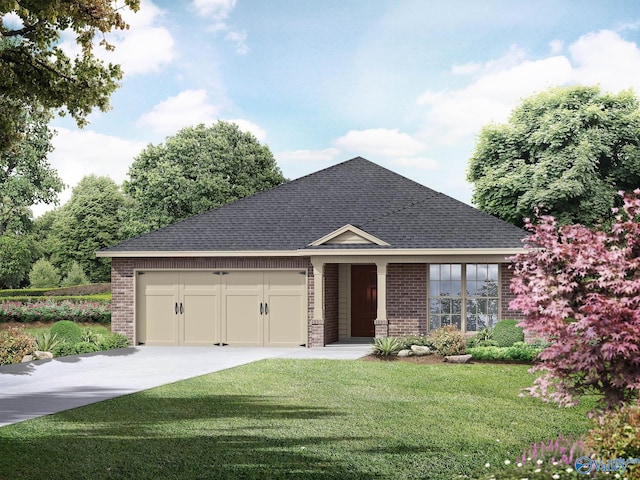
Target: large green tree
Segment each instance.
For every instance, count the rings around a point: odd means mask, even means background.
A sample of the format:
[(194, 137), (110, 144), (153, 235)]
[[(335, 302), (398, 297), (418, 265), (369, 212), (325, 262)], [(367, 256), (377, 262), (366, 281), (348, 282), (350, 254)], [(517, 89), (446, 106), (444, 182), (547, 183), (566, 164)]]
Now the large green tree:
[(30, 235), (19, 235), (12, 233), (7, 233), (0, 236), (0, 288), (18, 288), (25, 281), (34, 261), (41, 253), (37, 246)]
[(467, 178), (474, 186), (472, 201), (479, 209), (519, 226), (524, 225), (524, 218), (533, 217), (536, 207), (542, 207), (542, 212), (551, 214), (562, 224), (578, 223), (589, 226), (611, 219), (611, 209), (619, 198), (617, 191), (630, 191), (640, 186), (640, 112), (638, 99), (631, 90), (616, 94), (602, 93), (598, 87), (574, 86), (563, 88), (554, 88), (526, 99), (512, 113), (508, 123), (488, 125), (482, 129), (468, 168)]
[[(0, 0), (0, 152), (19, 140), (19, 120), (23, 105), (41, 106), (47, 110), (57, 110), (62, 114), (69, 113), (80, 126), (85, 125), (87, 116), (95, 106), (104, 111), (108, 109), (110, 95), (117, 87), (122, 74), (119, 65), (106, 65), (93, 54), (94, 43), (98, 38), (100, 44), (109, 49), (113, 47), (105, 41), (105, 34), (113, 29), (123, 29), (128, 28), (121, 15), (122, 8), (129, 8), (135, 11), (139, 8), (139, 0), (123, 0), (119, 4), (108, 0)], [(81, 50), (77, 57), (71, 59), (59, 46), (61, 31), (72, 32)]]
[(212, 126), (200, 125), (183, 129), (160, 145), (150, 145), (136, 157), (129, 171), (129, 180), (124, 183), (124, 191), (133, 199), (132, 220), (129, 224), (133, 233), (140, 233), (169, 224), (280, 184), (285, 181), (269, 148), (261, 144), (251, 133), (243, 132), (234, 124), (220, 121)]
[(110, 259), (96, 258), (95, 251), (114, 244), (121, 240), (120, 234), (123, 204), (125, 199), (117, 184), (110, 178), (91, 175), (83, 178), (73, 190), (71, 199), (48, 218), (53, 218), (50, 234), (42, 242), (46, 253), (50, 255), (51, 262), (64, 273), (70, 270), (74, 262), (78, 263), (92, 282), (110, 281)]
[(52, 135), (47, 125), (51, 115), (40, 107), (23, 105), (20, 111), (20, 116), (16, 125), (20, 126), (18, 133), (20, 141), (12, 143), (8, 148), (0, 151), (0, 236), (6, 232), (23, 233), (29, 230), (32, 217), (30, 207), (36, 202), (49, 203), (56, 201), (57, 195), (64, 186), (56, 171), (49, 164), (47, 156), (52, 150), (51, 140)]

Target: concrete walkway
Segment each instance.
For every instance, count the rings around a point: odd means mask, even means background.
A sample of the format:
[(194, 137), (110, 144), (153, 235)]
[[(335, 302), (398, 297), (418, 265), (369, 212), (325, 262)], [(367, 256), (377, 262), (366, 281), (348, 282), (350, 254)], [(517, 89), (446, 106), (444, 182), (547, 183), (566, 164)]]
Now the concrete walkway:
[(356, 359), (369, 354), (370, 345), (351, 345), (337, 344), (322, 348), (192, 347), (158, 347), (142, 346), (5, 366), (0, 367), (0, 427), (6, 425), (116, 397), (268, 358), (307, 359)]

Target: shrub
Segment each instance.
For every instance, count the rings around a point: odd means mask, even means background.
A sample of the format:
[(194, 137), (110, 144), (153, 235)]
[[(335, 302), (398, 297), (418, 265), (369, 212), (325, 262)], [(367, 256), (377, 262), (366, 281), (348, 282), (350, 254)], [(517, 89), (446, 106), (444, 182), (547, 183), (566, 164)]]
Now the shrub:
[(42, 258), (35, 262), (28, 275), (31, 287), (33, 288), (54, 287), (60, 285), (60, 276), (57, 270), (48, 260)]
[(401, 345), (398, 339), (393, 337), (384, 337), (375, 339), (373, 346), (373, 354), (381, 356), (389, 356), (396, 355), (401, 349)]
[(52, 352), (57, 345), (61, 343), (61, 341), (58, 337), (56, 333), (52, 333), (49, 329), (36, 334), (35, 339), (37, 350), (41, 351)]
[(445, 356), (465, 354), (466, 345), (466, 337), (464, 333), (460, 331), (456, 325), (449, 325), (436, 329), (430, 336), (430, 340), (436, 353)]
[(109, 323), (111, 318), (111, 310), (110, 305), (96, 302), (88, 302), (76, 303), (69, 301), (56, 302), (50, 301), (38, 301), (33, 303), (11, 302), (0, 302), (0, 322), (5, 322), (12, 321), (25, 323), (29, 323), (38, 321), (47, 322), (53, 322), (61, 320), (72, 320), (75, 322), (86, 322)]
[(0, 330), (0, 365), (6, 365), (20, 362), (24, 356), (34, 352), (36, 348), (35, 340), (30, 336), (25, 334), (22, 326), (18, 326)]
[[(624, 458), (640, 458), (640, 406), (636, 405), (623, 407), (600, 418), (599, 424), (589, 432), (584, 443), (593, 451), (597, 452), (599, 458), (603, 459)], [(629, 468), (628, 473), (632, 473), (629, 478), (640, 479), (640, 464)]]
[(46, 296), (70, 296), (89, 295), (111, 293), (111, 288), (110, 283), (101, 283), (99, 284), (92, 284), (61, 288), (47, 291), (43, 294)]
[(51, 334), (55, 334), (61, 341), (69, 345), (75, 344), (81, 341), (82, 337), (82, 329), (78, 325), (71, 321), (66, 320), (62, 320), (57, 322), (53, 324), (50, 330)]
[(485, 346), (467, 347), (466, 352), (472, 355), (472, 358), (478, 360), (505, 361), (524, 362), (531, 363), (544, 348), (538, 345), (531, 345), (524, 342), (517, 342), (510, 347)]
[(103, 336), (99, 341), (99, 345), (101, 350), (107, 350), (114, 349), (125, 348), (129, 346), (129, 342), (128, 338), (124, 335), (119, 333), (113, 333), (108, 335)]
[(100, 347), (96, 343), (84, 341), (76, 343), (73, 347), (74, 347), (75, 354), (90, 353), (98, 351)]
[(28, 289), (6, 289), (0, 290), (0, 299), (16, 297), (17, 296), (32, 297), (39, 297), (44, 296), (49, 289), (47, 288), (30, 288)]
[(95, 345), (99, 345), (99, 334), (98, 334), (91, 329), (90, 328), (86, 328), (82, 330), (81, 335), (81, 342), (91, 343)]
[(76, 347), (75, 349), (76, 344), (72, 344), (64, 342), (61, 342), (53, 348), (52, 352), (55, 357), (59, 357), (64, 356), (73, 355), (77, 354)]
[(519, 322), (516, 320), (505, 320), (498, 321), (493, 330), (493, 339), (499, 347), (511, 347), (515, 342), (524, 342), (524, 332), (522, 328), (515, 325)]
[(403, 337), (399, 337), (398, 341), (400, 345), (400, 350), (405, 349), (410, 349), (412, 345), (425, 346), (430, 347), (428, 348), (433, 348), (432, 342), (428, 336), (407, 336)]
[(69, 287), (88, 284), (89, 282), (87, 277), (81, 266), (75, 260), (71, 266), (64, 279), (62, 283), (62, 287)]

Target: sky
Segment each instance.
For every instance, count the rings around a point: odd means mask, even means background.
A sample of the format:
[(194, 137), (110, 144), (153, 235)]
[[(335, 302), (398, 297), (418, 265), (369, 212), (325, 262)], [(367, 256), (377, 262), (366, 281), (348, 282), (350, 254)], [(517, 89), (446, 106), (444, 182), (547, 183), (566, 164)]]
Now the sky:
[[(466, 167), (481, 128), (491, 122), (506, 123), (512, 109), (524, 98), (553, 86), (600, 85), (603, 91), (616, 92), (631, 88), (640, 93), (640, 4), (635, 0), (249, 0), (142, 0), (139, 13), (124, 12), (131, 29), (110, 34), (107, 39), (117, 47), (113, 53), (96, 50), (101, 59), (121, 64), (125, 73), (119, 89), (113, 94), (111, 111), (91, 113), (90, 125), (81, 130), (68, 118), (58, 118), (51, 123), (57, 132), (50, 161), (69, 188), (59, 196), (62, 204), (71, 196), (71, 188), (88, 174), (107, 175), (122, 183), (134, 158), (148, 145), (161, 143), (185, 126), (231, 120), (269, 146), (286, 178), (294, 179), (359, 155), (431, 188), (470, 204), (473, 186), (466, 182)], [(63, 34), (63, 48), (72, 55), (77, 49), (71, 36)], [(36, 216), (52, 206), (35, 206)]]

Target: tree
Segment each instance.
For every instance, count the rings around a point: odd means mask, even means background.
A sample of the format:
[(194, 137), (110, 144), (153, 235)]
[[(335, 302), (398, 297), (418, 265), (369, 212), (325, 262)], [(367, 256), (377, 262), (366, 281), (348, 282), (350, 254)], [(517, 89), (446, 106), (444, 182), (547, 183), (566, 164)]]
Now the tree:
[(51, 143), (52, 135), (47, 125), (51, 115), (40, 107), (24, 106), (20, 111), (19, 132), (20, 141), (12, 143), (10, 147), (4, 150), (0, 149), (0, 235), (7, 231), (22, 233), (29, 230), (32, 217), (30, 207), (36, 202), (51, 203), (57, 199), (57, 194), (63, 189), (64, 185), (54, 169), (48, 163), (47, 156), (53, 149)]
[(45, 258), (41, 258), (34, 263), (28, 276), (31, 287), (35, 288), (56, 287), (60, 285), (60, 276), (56, 268), (47, 260)]
[(17, 235), (12, 233), (8, 233), (0, 236), (0, 288), (18, 288), (26, 278), (33, 262), (40, 254), (35, 244), (29, 235)]
[(120, 231), (124, 196), (115, 182), (110, 178), (91, 175), (83, 178), (73, 190), (71, 199), (56, 212), (50, 234), (44, 242), (46, 251), (51, 254), (51, 261), (62, 271), (69, 271), (75, 260), (88, 275), (90, 281), (95, 282), (110, 281), (110, 259), (96, 258), (95, 253), (99, 249), (110, 246), (121, 240)]
[(78, 262), (74, 261), (71, 265), (69, 270), (62, 283), (62, 286), (67, 287), (79, 285), (85, 285), (89, 282), (85, 273), (82, 269)]
[(530, 392), (541, 398), (554, 400), (562, 405), (574, 405), (584, 394), (596, 394), (608, 410), (637, 399), (640, 388), (640, 188), (633, 193), (624, 196), (622, 211), (614, 209), (615, 219), (611, 229), (597, 231), (578, 225), (559, 226), (552, 216), (541, 216), (536, 226), (527, 220), (527, 227), (532, 233), (526, 240), (528, 251), (514, 258), (514, 278), (510, 287), (517, 296), (508, 307), (524, 312), (527, 318), (519, 324), (531, 332), (551, 341), (551, 345), (541, 353), (538, 364), (532, 369), (544, 372)]
[[(6, 105), (0, 100), (0, 151), (4, 150), (16, 141), (15, 119), (19, 118), (22, 105), (40, 106), (47, 110), (59, 110), (61, 114), (69, 113), (81, 127), (86, 123), (86, 118), (95, 106), (104, 112), (109, 108), (109, 96), (117, 87), (122, 74), (119, 65), (105, 64), (93, 55), (94, 40), (101, 35), (100, 45), (112, 49), (105, 39), (105, 34), (113, 29), (127, 29), (120, 12), (125, 6), (136, 12), (139, 7), (139, 0), (123, 0), (123, 6), (118, 6), (115, 2), (100, 0), (61, 1), (37, 0), (26, 2), (17, 2), (13, 0), (0, 0), (0, 99), (9, 99)], [(61, 31), (72, 32), (81, 50), (76, 58), (70, 58), (59, 46)]]
[(260, 144), (251, 133), (242, 132), (237, 125), (220, 121), (210, 127), (200, 125), (183, 129), (174, 136), (167, 139), (165, 144), (150, 145), (136, 157), (129, 171), (129, 180), (124, 183), (124, 190), (134, 201), (134, 218), (140, 219), (139, 231), (148, 231), (203, 212), (280, 184), (285, 180), (268, 147)]
[(492, 124), (483, 128), (469, 164), (467, 178), (474, 186), (472, 201), (479, 209), (519, 226), (524, 225), (524, 218), (533, 216), (535, 207), (543, 206), (546, 214), (554, 215), (560, 224), (580, 223), (588, 227), (611, 218), (610, 213), (616, 199), (618, 190), (631, 191), (640, 186), (640, 112), (638, 98), (630, 91), (613, 94), (601, 94), (599, 87), (578, 87), (554, 88), (525, 100), (512, 112), (509, 122), (503, 125)]

